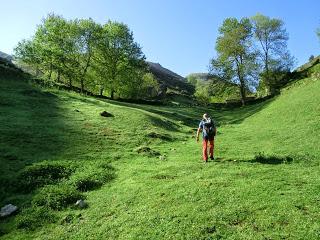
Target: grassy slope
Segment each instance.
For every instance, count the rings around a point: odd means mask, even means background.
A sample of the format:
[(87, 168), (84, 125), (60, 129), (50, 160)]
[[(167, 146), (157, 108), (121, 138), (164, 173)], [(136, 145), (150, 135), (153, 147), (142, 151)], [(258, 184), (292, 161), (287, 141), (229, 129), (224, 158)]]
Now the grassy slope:
[[(45, 160), (73, 162), (88, 168), (98, 162), (110, 162), (115, 170), (116, 178), (99, 189), (85, 193), (90, 207), (84, 210), (65, 209), (61, 211), (53, 211), (57, 218), (56, 223), (48, 224), (33, 231), (17, 230), (15, 226), (18, 216), (0, 222), (4, 239), (216, 239), (220, 238), (237, 239), (316, 239), (320, 237), (319, 193), (320, 189), (319, 172), (320, 151), (318, 147), (319, 125), (320, 82), (307, 79), (284, 91), (282, 95), (272, 101), (232, 111), (211, 111), (220, 124), (219, 131), (216, 141), (216, 160), (205, 165), (200, 161), (200, 145), (194, 142), (192, 128), (197, 127), (197, 121), (205, 109), (159, 107), (101, 101), (69, 93), (53, 91), (37, 91), (32, 97), (23, 91), (35, 88), (19, 81), (8, 82), (8, 79), (1, 79), (0, 93), (1, 97), (0, 113), (1, 129), (1, 174), (4, 180), (10, 178), (27, 163), (31, 164)], [(273, 155), (272, 161), (285, 157), (294, 159), (291, 164), (264, 164), (254, 162), (254, 156), (262, 152), (268, 156)], [(145, 144), (166, 156), (165, 160), (136, 153), (134, 149)], [(27, 208), (30, 201), (38, 192), (27, 195), (10, 195), (5, 197)], [(116, 116), (106, 119), (98, 115), (104, 109)], [(161, 134), (158, 139), (147, 137), (150, 132)], [(63, 221), (68, 216), (71, 221)], [(2, 204), (8, 201), (2, 199)]]

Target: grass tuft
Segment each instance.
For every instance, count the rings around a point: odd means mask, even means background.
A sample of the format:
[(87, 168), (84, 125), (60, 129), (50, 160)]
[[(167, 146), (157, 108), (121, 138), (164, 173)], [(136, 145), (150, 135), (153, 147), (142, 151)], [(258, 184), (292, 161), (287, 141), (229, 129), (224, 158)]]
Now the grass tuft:
[(74, 186), (69, 184), (64, 183), (62, 184), (52, 185), (48, 185), (42, 188), (34, 197), (32, 201), (33, 206), (42, 206), (51, 209), (56, 210), (60, 210), (69, 206), (76, 203), (76, 201), (80, 199), (84, 199), (84, 197)]
[(44, 162), (25, 167), (18, 176), (16, 184), (17, 184), (17, 190), (23, 192), (29, 192), (35, 189), (43, 186), (48, 184), (52, 184), (60, 181), (60, 180), (68, 178), (74, 170), (70, 166), (64, 163), (56, 162)]

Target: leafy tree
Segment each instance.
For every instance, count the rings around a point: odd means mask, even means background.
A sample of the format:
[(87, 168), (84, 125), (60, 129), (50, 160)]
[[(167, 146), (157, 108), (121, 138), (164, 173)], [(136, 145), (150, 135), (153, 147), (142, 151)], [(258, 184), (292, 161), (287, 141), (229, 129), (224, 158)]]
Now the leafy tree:
[(314, 60), (315, 56), (314, 58), (314, 55), (311, 55), (309, 58), (309, 62), (313, 60)]
[(41, 56), (38, 52), (34, 42), (33, 40), (22, 40), (22, 41), (18, 43), (14, 50), (14, 57), (20, 61), (30, 66), (34, 66), (36, 69), (36, 75), (38, 75), (40, 66), (41, 66), (42, 61), (41, 60)]
[(211, 65), (211, 72), (225, 80), (237, 83), (239, 87), (242, 104), (245, 105), (246, 93), (247, 89), (253, 84), (256, 79), (256, 72), (257, 68), (256, 59), (256, 53), (252, 49), (252, 26), (250, 20), (247, 18), (243, 18), (239, 21), (235, 18), (227, 18), (219, 29), (219, 35), (216, 42), (216, 50), (218, 54), (217, 58), (212, 60)]
[(260, 14), (257, 14), (251, 18), (253, 26), (254, 36), (258, 43), (263, 67), (264, 68), (262, 77), (267, 88), (269, 93), (273, 95), (275, 92), (277, 84), (275, 80), (275, 75), (278, 69), (280, 73), (290, 69), (294, 62), (287, 49), (288, 34), (284, 26), (283, 20), (271, 18)]
[(134, 75), (140, 74), (137, 70), (145, 67), (145, 57), (139, 45), (134, 41), (133, 34), (125, 24), (116, 22), (109, 21), (107, 24), (103, 25), (100, 31), (100, 36), (95, 51), (96, 51), (95, 58), (96, 60), (95, 69), (100, 77), (104, 89), (108, 88), (110, 92), (110, 96), (113, 100), (115, 92), (119, 94), (125, 85), (130, 82), (130, 78), (127, 77), (131, 75), (131, 79), (135, 77)]
[[(145, 57), (141, 50), (140, 46), (134, 41), (133, 35), (129, 28), (124, 24), (110, 21), (104, 25), (97, 24), (91, 19), (83, 19), (67, 20), (60, 16), (52, 13), (42, 20), (31, 40), (24, 40), (19, 43), (15, 50), (16, 58), (36, 68), (38, 73), (41, 71), (46, 79), (66, 84), (71, 88), (76, 87), (80, 87), (81, 92), (97, 90), (98, 86), (102, 96), (104, 90), (109, 90), (112, 99), (116, 93), (118, 97), (134, 98), (150, 96), (157, 92), (157, 85), (154, 78), (146, 74), (147, 70), (147, 66), (145, 62)], [(146, 84), (152, 85), (148, 88)]]

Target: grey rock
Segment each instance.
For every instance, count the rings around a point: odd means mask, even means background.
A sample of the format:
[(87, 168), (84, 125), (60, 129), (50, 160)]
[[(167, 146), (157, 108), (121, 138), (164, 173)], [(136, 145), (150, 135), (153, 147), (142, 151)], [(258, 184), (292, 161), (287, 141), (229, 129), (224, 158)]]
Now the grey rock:
[(85, 201), (81, 199), (82, 200), (77, 200), (76, 204), (74, 205), (82, 209), (87, 207), (88, 205)]
[(11, 215), (18, 210), (18, 207), (11, 204), (8, 204), (1, 208), (0, 215), (2, 217), (10, 216)]
[(100, 116), (105, 117), (114, 117), (114, 115), (106, 111), (104, 111), (100, 113)]

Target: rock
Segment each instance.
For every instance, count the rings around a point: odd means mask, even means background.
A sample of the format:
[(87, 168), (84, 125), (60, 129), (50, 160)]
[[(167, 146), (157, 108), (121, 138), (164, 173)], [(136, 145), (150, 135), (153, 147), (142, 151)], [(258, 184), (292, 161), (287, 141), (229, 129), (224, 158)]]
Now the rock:
[(113, 117), (113, 115), (112, 114), (105, 111), (104, 111), (100, 113), (100, 116), (107, 117)]
[(11, 204), (8, 204), (1, 208), (0, 215), (2, 217), (10, 216), (11, 215), (18, 210), (18, 207)]
[(77, 200), (76, 204), (74, 205), (82, 209), (87, 207), (88, 204), (83, 200), (81, 199), (82, 200)]

